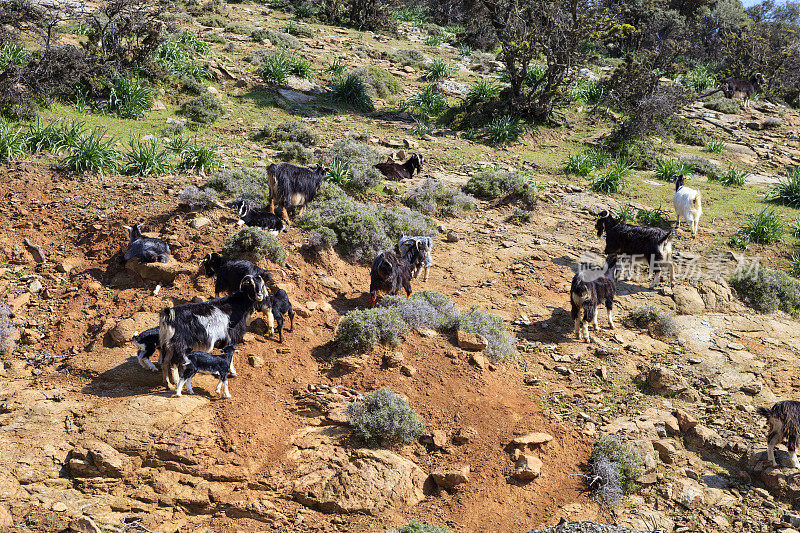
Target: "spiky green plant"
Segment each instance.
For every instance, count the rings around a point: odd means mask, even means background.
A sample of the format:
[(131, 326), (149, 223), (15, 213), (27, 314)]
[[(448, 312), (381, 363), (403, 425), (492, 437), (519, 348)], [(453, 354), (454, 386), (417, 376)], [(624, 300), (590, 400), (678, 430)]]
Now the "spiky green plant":
[(769, 244), (779, 241), (782, 237), (785, 231), (780, 221), (777, 213), (773, 210), (768, 210), (764, 208), (760, 212), (748, 215), (748, 220), (735, 234), (734, 239), (739, 246), (746, 247), (748, 243)]
[(76, 141), (75, 145), (68, 148), (69, 154), (61, 160), (61, 166), (79, 173), (94, 172), (102, 174), (108, 171), (116, 171), (118, 167), (119, 155), (114, 147), (115, 139), (106, 137), (104, 128), (98, 127), (89, 133), (82, 136)]
[(733, 166), (729, 166), (726, 171), (720, 174), (713, 174), (709, 175), (709, 179), (713, 181), (717, 181), (727, 186), (735, 186), (740, 187), (745, 185), (748, 174), (746, 171), (739, 169)]
[(437, 81), (445, 79), (452, 76), (454, 69), (444, 61), (439, 59), (436, 59), (429, 64), (426, 70), (425, 78), (429, 81)]
[(169, 172), (172, 168), (167, 150), (161, 147), (159, 142), (154, 138), (147, 140), (143, 140), (139, 135), (131, 138), (128, 151), (125, 155), (126, 160), (125, 169), (125, 173), (131, 175), (149, 176)]
[(677, 177), (681, 175), (685, 175), (691, 173), (691, 169), (689, 165), (683, 161), (669, 158), (658, 158), (655, 163), (655, 167), (654, 171), (657, 178), (663, 181), (674, 182)]
[(326, 74), (334, 78), (339, 77), (343, 75), (346, 69), (346, 65), (343, 61), (336, 57), (325, 69)]
[(722, 153), (725, 148), (725, 143), (720, 140), (711, 140), (705, 145), (704, 151), (710, 153)]
[(486, 132), (489, 142), (494, 145), (505, 144), (518, 141), (524, 131), (517, 118), (507, 115), (495, 118), (486, 125)]
[(800, 167), (794, 167), (788, 173), (786, 180), (781, 180), (776, 184), (772, 186), (766, 200), (773, 202), (789, 206), (795, 208), (800, 208)]
[(334, 157), (328, 165), (328, 183), (334, 183), (340, 186), (345, 186), (351, 179), (352, 175), (347, 163), (343, 158), (338, 157)]
[(109, 109), (113, 110), (120, 118), (133, 119), (137, 119), (143, 116), (152, 109), (154, 98), (154, 91), (148, 84), (139, 78), (134, 76), (123, 76), (114, 80), (109, 97)]
[(617, 217), (620, 222), (625, 223), (633, 223), (636, 219), (636, 211), (634, 207), (630, 204), (626, 204), (620, 208)]
[(437, 116), (441, 114), (447, 109), (448, 105), (446, 97), (442, 93), (433, 83), (425, 87), (422, 92), (409, 98), (402, 107), (408, 110), (415, 110), (422, 114), (432, 116)]
[(469, 90), (466, 97), (467, 101), (474, 103), (488, 100), (496, 96), (500, 93), (501, 87), (489, 79), (484, 78), (479, 80), (472, 85)]
[(411, 130), (414, 135), (420, 137), (424, 135), (430, 134), (432, 130), (432, 124), (429, 118), (423, 116), (418, 117), (413, 117), (414, 125)]
[(330, 93), (331, 99), (338, 104), (363, 112), (370, 112), (374, 111), (374, 105), (367, 91), (366, 84), (356, 75), (351, 73), (334, 85)]
[(0, 160), (4, 160), (8, 161), (23, 157), (25, 153), (26, 138), (21, 127), (14, 130), (4, 121), (0, 118)]
[(620, 192), (628, 185), (628, 178), (631, 168), (627, 162), (617, 160), (607, 172), (596, 177), (590, 182), (590, 187), (593, 191), (607, 194)]
[(198, 144), (196, 138), (193, 143), (183, 150), (180, 166), (183, 169), (189, 169), (196, 170), (202, 174), (213, 170), (220, 165), (220, 156), (218, 147), (216, 145), (206, 146)]
[(291, 72), (292, 66), (288, 53), (282, 52), (276, 52), (264, 57), (261, 65), (260, 74), (263, 80), (268, 83), (280, 85), (285, 83)]
[(0, 48), (0, 71), (5, 70), (10, 64), (23, 65), (28, 62), (30, 56), (30, 52), (20, 45), (13, 43), (7, 43)]

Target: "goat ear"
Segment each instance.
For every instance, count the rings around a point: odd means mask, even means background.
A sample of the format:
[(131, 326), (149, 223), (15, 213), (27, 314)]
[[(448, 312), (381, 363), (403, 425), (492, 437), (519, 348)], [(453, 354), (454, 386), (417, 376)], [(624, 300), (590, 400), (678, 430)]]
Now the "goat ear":
[(605, 218), (609, 216), (610, 214), (608, 210), (602, 210), (598, 215), (599, 218)]
[(255, 286), (254, 280), (252, 275), (248, 275), (243, 278), (241, 283), (240, 286), (240, 290), (244, 290), (245, 288), (252, 287), (254, 288)]

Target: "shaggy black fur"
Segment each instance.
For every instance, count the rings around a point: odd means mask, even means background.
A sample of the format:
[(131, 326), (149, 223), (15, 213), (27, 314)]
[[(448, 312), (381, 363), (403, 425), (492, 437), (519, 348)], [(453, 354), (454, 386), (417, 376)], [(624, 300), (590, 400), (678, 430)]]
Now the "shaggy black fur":
[(411, 179), (414, 175), (415, 171), (419, 174), (421, 173), (423, 164), (423, 156), (415, 153), (410, 156), (403, 164), (396, 163), (390, 159), (387, 162), (374, 165), (374, 167), (384, 175), (388, 180), (399, 181), (407, 179)]
[(288, 314), (290, 322), (289, 332), (293, 331), (293, 322), (295, 314), (286, 291), (282, 289), (278, 289), (271, 297), (271, 312), (277, 326), (277, 330), (279, 335), (279, 342), (283, 343), (283, 334), (284, 320), (283, 315)]
[(767, 418), (770, 428), (767, 438), (768, 448), (768, 459), (774, 467), (778, 465), (774, 455), (774, 450), (777, 445), (786, 440), (793, 468), (800, 468), (796, 454), (796, 450), (800, 445), (800, 402), (796, 401), (786, 400), (777, 402), (772, 408), (762, 407), (757, 408), (757, 413)]
[(572, 281), (570, 293), (571, 305), (571, 315), (574, 322), (576, 335), (578, 339), (586, 336), (586, 342), (590, 341), (588, 332), (589, 324), (594, 323), (595, 329), (600, 330), (597, 321), (597, 307), (604, 303), (608, 311), (610, 327), (614, 329), (613, 314), (613, 305), (616, 292), (616, 284), (615, 280), (617, 257), (611, 254), (606, 263), (606, 271), (602, 275), (597, 271), (582, 270), (575, 274)]
[(188, 303), (165, 309), (161, 312), (159, 322), (159, 340), (162, 356), (162, 371), (165, 383), (169, 389), (177, 382), (172, 367), (184, 363), (185, 355), (194, 349), (209, 351), (220, 341), (225, 345), (236, 345), (242, 342), (249, 318), (256, 309), (260, 309), (268, 296), (268, 289), (261, 278), (248, 275), (242, 280), (239, 290), (228, 296), (197, 303)]
[(390, 295), (396, 295), (403, 287), (409, 297), (412, 292), (411, 285), (411, 268), (408, 262), (394, 253), (388, 251), (378, 254), (374, 260), (371, 272), (370, 294), (371, 298), (370, 303), (370, 308), (374, 307), (377, 300), (379, 290), (385, 291)]
[(247, 276), (260, 277), (267, 286), (271, 286), (273, 282), (271, 275), (256, 265), (246, 260), (226, 260), (217, 252), (207, 254), (200, 264), (199, 272), (207, 276), (215, 278), (215, 297), (218, 298), (221, 293), (233, 294), (239, 289), (243, 280)]
[(238, 210), (238, 214), (247, 226), (258, 227), (267, 230), (276, 234), (287, 231), (286, 225), (282, 219), (269, 211), (253, 209), (247, 202), (243, 202)]
[(138, 346), (137, 359), (140, 365), (144, 368), (152, 370), (157, 370), (151, 361), (150, 363), (150, 358), (155, 352), (159, 345), (159, 330), (157, 326), (148, 329), (143, 332), (135, 334), (132, 339)]
[(275, 206), (279, 206), (281, 218), (288, 223), (289, 219), (287, 209), (296, 207), (300, 207), (299, 215), (302, 215), (307, 203), (311, 202), (317, 193), (322, 182), (328, 171), (324, 166), (318, 166), (314, 169), (303, 167), (298, 167), (288, 163), (270, 164), (267, 170), (270, 192), (270, 212), (276, 213)]
[(749, 101), (753, 94), (759, 91), (761, 86), (765, 83), (765, 79), (761, 73), (756, 73), (748, 80), (733, 78), (725, 78), (719, 88), (713, 90), (702, 95), (702, 97), (706, 97), (718, 92), (722, 92), (726, 98), (731, 99), (737, 97), (743, 97), (746, 109), (749, 105)]
[(123, 253), (122, 263), (136, 257), (142, 263), (151, 263), (155, 262), (166, 263), (170, 255), (170, 250), (168, 245), (163, 241), (159, 239), (146, 237), (142, 235), (141, 230), (142, 224), (135, 224), (132, 226), (123, 226), (128, 230), (129, 236), (129, 248)]
[(233, 355), (235, 351), (235, 346), (229, 345), (223, 349), (223, 354), (217, 355), (202, 351), (192, 351), (186, 355), (187, 362), (179, 367), (179, 379), (176, 391), (176, 396), (181, 396), (183, 386), (186, 385), (188, 393), (193, 394), (191, 380), (198, 372), (212, 375), (220, 378), (216, 390), (218, 394), (222, 388), (224, 397), (230, 398), (228, 386), (228, 376), (230, 372)]

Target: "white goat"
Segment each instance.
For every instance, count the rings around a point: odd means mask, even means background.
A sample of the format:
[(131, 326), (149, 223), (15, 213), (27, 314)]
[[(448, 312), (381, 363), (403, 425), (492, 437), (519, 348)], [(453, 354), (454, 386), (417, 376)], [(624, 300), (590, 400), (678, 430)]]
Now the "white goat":
[(679, 228), (681, 216), (689, 223), (692, 237), (695, 237), (697, 232), (700, 218), (702, 214), (702, 205), (700, 192), (684, 185), (684, 176), (681, 175), (676, 178), (676, 192), (673, 198), (674, 209), (677, 215), (676, 224), (676, 229)]

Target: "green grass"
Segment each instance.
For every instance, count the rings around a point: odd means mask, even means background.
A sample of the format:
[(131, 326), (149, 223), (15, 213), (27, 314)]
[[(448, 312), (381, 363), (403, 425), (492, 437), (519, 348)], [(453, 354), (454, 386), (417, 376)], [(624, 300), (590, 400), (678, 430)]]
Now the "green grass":
[(615, 161), (609, 170), (603, 174), (594, 177), (590, 182), (590, 187), (593, 191), (607, 194), (620, 192), (628, 186), (628, 179), (631, 169), (629, 165), (623, 161)]
[(501, 86), (486, 78), (483, 78), (471, 85), (466, 97), (466, 100), (471, 103), (476, 103), (489, 100), (499, 94), (501, 90)]
[(703, 92), (717, 87), (717, 82), (716, 77), (705, 65), (699, 65), (694, 68), (679, 78), (681, 82), (690, 87), (697, 92)]
[(154, 100), (154, 90), (150, 87), (148, 83), (137, 77), (133, 76), (123, 76), (114, 80), (109, 97), (109, 109), (117, 113), (120, 118), (131, 119), (137, 119), (144, 116), (152, 108)]
[(347, 107), (363, 112), (370, 112), (374, 111), (374, 105), (368, 93), (365, 83), (356, 75), (351, 73), (334, 85), (330, 93), (330, 97), (336, 104)]
[(689, 165), (682, 161), (669, 158), (661, 158), (656, 161), (654, 172), (657, 178), (663, 181), (674, 182), (678, 176), (692, 173)]
[(636, 221), (641, 225), (657, 227), (666, 229), (671, 227), (671, 222), (670, 217), (672, 216), (660, 207), (653, 209), (639, 209), (635, 216)]
[(595, 170), (606, 167), (610, 163), (611, 159), (607, 153), (601, 149), (597, 148), (593, 148), (576, 153), (570, 153), (564, 163), (564, 173), (582, 176), (587, 176)]
[(8, 161), (21, 158), (25, 156), (26, 141), (26, 137), (21, 128), (13, 129), (4, 121), (0, 118), (0, 160)]
[(715, 174), (709, 175), (709, 180), (713, 181), (717, 181), (726, 186), (731, 187), (741, 187), (745, 185), (748, 174), (747, 172), (731, 165), (721, 174)]
[(426, 70), (425, 78), (429, 81), (439, 81), (447, 78), (453, 75), (454, 69), (444, 61), (439, 59), (436, 59), (430, 63)]
[(61, 166), (70, 170), (80, 173), (90, 172), (104, 174), (102, 173), (117, 171), (119, 164), (119, 154), (114, 147), (116, 142), (114, 138), (107, 137), (103, 128), (98, 127), (79, 138), (74, 146), (68, 148), (69, 152), (61, 161)]
[(788, 206), (794, 208), (800, 208), (800, 167), (795, 167), (789, 171), (786, 179), (772, 186), (767, 197), (768, 201)]
[(778, 214), (773, 210), (768, 210), (764, 208), (760, 212), (748, 215), (747, 221), (736, 233), (733, 238), (734, 245), (740, 247), (746, 247), (749, 243), (766, 244), (771, 244), (778, 241), (783, 237), (785, 230), (779, 219)]
[(722, 153), (725, 147), (725, 142), (718, 140), (710, 140), (706, 145), (703, 151), (710, 153)]
[(125, 174), (143, 176), (156, 175), (168, 172), (172, 169), (168, 151), (160, 146), (159, 141), (155, 139), (143, 140), (138, 137), (132, 137), (129, 143), (129, 149), (125, 155), (126, 163), (124, 169)]
[(432, 84), (427, 86), (419, 93), (411, 97), (403, 104), (402, 108), (404, 109), (431, 116), (438, 116), (444, 112), (448, 107), (447, 99), (435, 85)]
[(507, 144), (518, 141), (524, 130), (517, 118), (507, 115), (501, 117), (497, 117), (487, 124), (486, 128), (486, 133), (489, 143), (494, 145)]
[(198, 144), (196, 138), (194, 143), (185, 148), (181, 154), (182, 158), (179, 168), (195, 170), (203, 174), (215, 170), (220, 164), (220, 159), (219, 148), (215, 145), (207, 146)]

